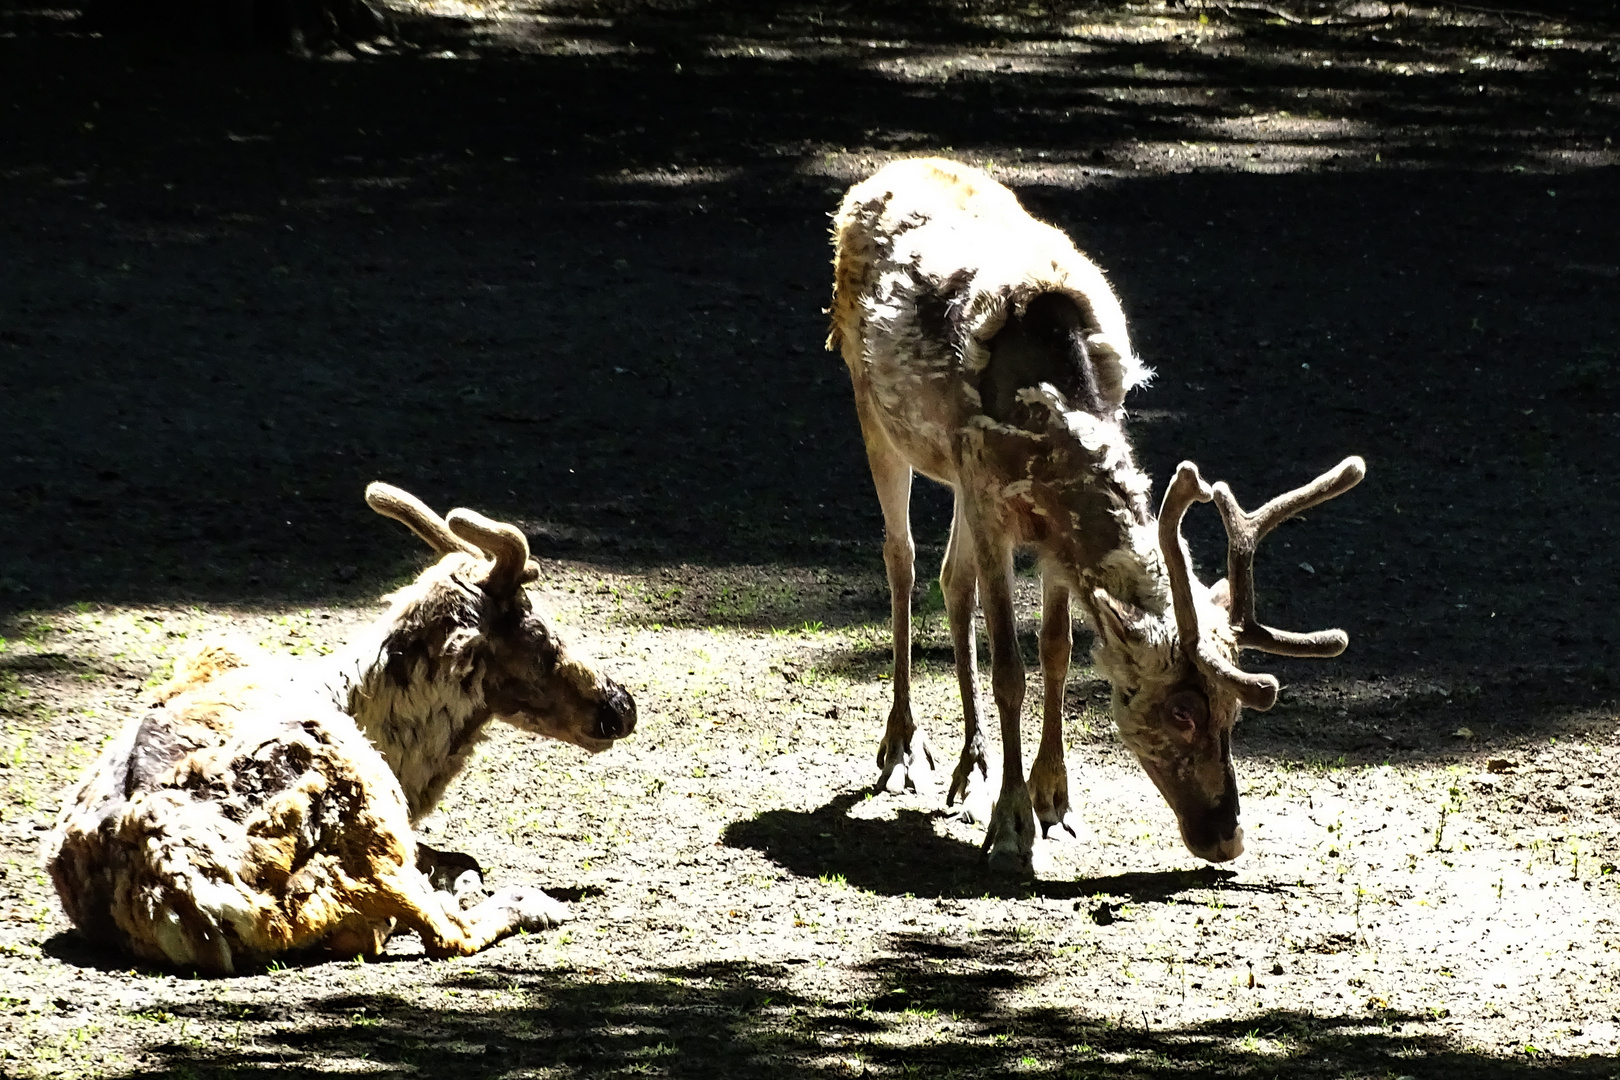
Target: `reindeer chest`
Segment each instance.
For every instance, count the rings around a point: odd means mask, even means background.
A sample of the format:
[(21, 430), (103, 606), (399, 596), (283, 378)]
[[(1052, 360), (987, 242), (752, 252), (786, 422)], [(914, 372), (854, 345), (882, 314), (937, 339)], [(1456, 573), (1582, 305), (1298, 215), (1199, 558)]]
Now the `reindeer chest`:
[(1035, 547), (1043, 556), (1081, 572), (1097, 564), (1124, 543), (1120, 500), (1093, 472), (1053, 455), (1049, 437), (1009, 427), (981, 417), (965, 427), (960, 443), (962, 482), (974, 486), (982, 510), (996, 516), (998, 527), (1018, 543)]
[(442, 702), (419, 710), (391, 712), (363, 725), (366, 734), (381, 754), (400, 784), (413, 821), (432, 812), (447, 786), (464, 767), (478, 744), (486, 738), (489, 719), (451, 703)]

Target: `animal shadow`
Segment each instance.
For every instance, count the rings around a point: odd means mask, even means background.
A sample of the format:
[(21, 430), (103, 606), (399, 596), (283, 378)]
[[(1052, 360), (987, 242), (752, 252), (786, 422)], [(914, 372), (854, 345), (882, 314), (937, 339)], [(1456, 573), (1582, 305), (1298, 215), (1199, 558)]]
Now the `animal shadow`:
[(851, 818), (847, 811), (867, 796), (864, 791), (844, 792), (813, 811), (771, 810), (726, 826), (721, 841), (732, 848), (757, 850), (790, 872), (806, 878), (842, 878), (848, 885), (882, 895), (942, 898), (998, 897), (1011, 898), (1034, 896), (1075, 900), (1103, 894), (1139, 903), (1167, 901), (1182, 893), (1197, 890), (1281, 891), (1286, 886), (1237, 882), (1235, 872), (1205, 865), (1191, 870), (1148, 871), (1086, 877), (1068, 881), (1025, 880), (995, 875), (985, 867), (979, 846), (939, 835), (933, 825), (939, 813), (902, 809), (892, 821)]

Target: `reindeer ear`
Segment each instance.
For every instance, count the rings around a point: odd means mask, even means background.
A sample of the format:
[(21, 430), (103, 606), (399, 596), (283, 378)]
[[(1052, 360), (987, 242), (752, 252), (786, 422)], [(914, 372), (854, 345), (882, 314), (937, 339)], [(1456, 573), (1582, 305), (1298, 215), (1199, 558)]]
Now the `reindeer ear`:
[(1122, 648), (1143, 637), (1142, 628), (1151, 618), (1147, 613), (1133, 605), (1118, 599), (1103, 589), (1097, 588), (1092, 591), (1092, 603), (1089, 607), (1093, 614), (1096, 632), (1111, 645)]
[(1231, 599), (1230, 584), (1228, 578), (1221, 578), (1209, 589), (1209, 599), (1214, 604), (1230, 614), (1231, 608)]

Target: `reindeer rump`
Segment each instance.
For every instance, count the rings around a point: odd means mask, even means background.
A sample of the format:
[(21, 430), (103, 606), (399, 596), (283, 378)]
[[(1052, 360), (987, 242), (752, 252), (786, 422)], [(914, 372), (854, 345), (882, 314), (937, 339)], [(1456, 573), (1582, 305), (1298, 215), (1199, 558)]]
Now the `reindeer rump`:
[(186, 687), (125, 728), (67, 800), (45, 846), (45, 862), (68, 915), (92, 941), (122, 948), (141, 958), (223, 975), (289, 950), (322, 946), (341, 954), (375, 953), (403, 910), (392, 884), (415, 873), (417, 851), (402, 790), (382, 758), (349, 717), (319, 694), (253, 676), (252, 669), (225, 672), (198, 685), (196, 668), (186, 668), (169, 685)]
[[(942, 159), (921, 158), (894, 163), (848, 192), (834, 221), (838, 253), (828, 348), (837, 349), (847, 324), (869, 327), (863, 339), (874, 352), (895, 353), (898, 362), (914, 366), (923, 357), (975, 377), (990, 364), (996, 339), (1010, 323), (1021, 322), (1043, 297), (1067, 299), (1077, 317), (1076, 339), (1093, 371), (1096, 415), (1110, 417), (1121, 408), (1127, 391), (1150, 380), (1152, 373), (1132, 351), (1124, 314), (1100, 269), (1076, 249), (1064, 232), (1029, 216), (1009, 191), (979, 169)], [(889, 358), (871, 354), (866, 362), (882, 366)]]

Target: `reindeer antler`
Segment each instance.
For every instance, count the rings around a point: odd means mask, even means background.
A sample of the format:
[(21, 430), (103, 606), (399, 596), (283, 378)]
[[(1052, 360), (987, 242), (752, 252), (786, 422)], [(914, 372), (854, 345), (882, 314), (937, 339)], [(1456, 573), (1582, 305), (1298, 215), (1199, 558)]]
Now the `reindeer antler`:
[(495, 521), (469, 509), (460, 508), (450, 511), (447, 521), (449, 528), (464, 540), (469, 541), (494, 559), (494, 566), (490, 574), (490, 582), (503, 586), (518, 585), (535, 579), (539, 572), (538, 566), (529, 559), (529, 547), (525, 535), (513, 525)]
[(441, 556), (455, 552), (478, 555), (479, 549), (453, 533), (447, 523), (416, 497), (401, 489), (381, 482), (372, 482), (366, 489), (365, 497), (368, 504), (374, 511), (403, 523)]
[(1343, 652), (1349, 641), (1344, 631), (1335, 629), (1304, 633), (1277, 630), (1257, 622), (1254, 607), (1253, 559), (1258, 542), (1282, 521), (1351, 489), (1365, 477), (1365, 462), (1358, 456), (1352, 456), (1311, 482), (1274, 498), (1252, 513), (1244, 512), (1224, 481), (1213, 485), (1213, 497), (1228, 534), (1228, 579), (1230, 619), (1238, 645), (1276, 654), (1304, 657), (1334, 657)]
[(1180, 530), (1181, 521), (1192, 502), (1209, 502), (1213, 490), (1203, 482), (1195, 463), (1184, 460), (1166, 490), (1158, 521), (1160, 548), (1169, 578), (1178, 634), (1183, 650), (1211, 679), (1224, 685), (1246, 706), (1263, 712), (1275, 704), (1280, 685), (1273, 676), (1246, 672), (1234, 665), (1215, 649), (1201, 631), (1191, 585), (1190, 557)]
[(1170, 581), (1176, 623), (1183, 650), (1193, 656), (1201, 636), (1196, 607), (1191, 592), (1190, 558), (1179, 528), (1186, 511), (1194, 502), (1208, 502), (1212, 497), (1211, 488), (1205, 484), (1195, 463), (1185, 460), (1179, 466), (1167, 489), (1161, 506), (1158, 524), (1160, 546)]

